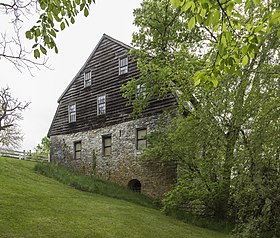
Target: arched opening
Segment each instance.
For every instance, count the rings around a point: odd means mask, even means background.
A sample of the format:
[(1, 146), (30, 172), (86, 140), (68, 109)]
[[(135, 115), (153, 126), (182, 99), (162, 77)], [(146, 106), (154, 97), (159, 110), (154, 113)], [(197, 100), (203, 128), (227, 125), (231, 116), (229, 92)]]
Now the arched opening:
[(128, 184), (128, 188), (132, 190), (134, 192), (141, 193), (141, 185), (140, 181), (136, 179), (131, 179), (133, 180), (130, 180)]

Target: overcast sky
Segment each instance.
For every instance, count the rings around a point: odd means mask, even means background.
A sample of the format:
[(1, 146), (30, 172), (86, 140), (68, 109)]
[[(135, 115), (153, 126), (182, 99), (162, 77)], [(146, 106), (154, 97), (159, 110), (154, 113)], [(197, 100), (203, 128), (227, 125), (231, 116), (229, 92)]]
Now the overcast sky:
[(4, 87), (9, 86), (14, 97), (18, 98), (22, 101), (27, 101), (31, 102), (29, 108), (23, 113), (24, 119), (20, 124), (24, 137), (21, 149), (29, 150), (33, 150), (45, 135), (46, 136), (57, 107), (57, 100), (85, 62), (104, 33), (127, 44), (131, 44), (132, 33), (137, 30), (133, 23), (133, 9), (139, 7), (141, 0), (96, 0), (96, 4), (91, 6), (90, 15), (86, 18), (81, 16), (77, 18), (75, 24), (61, 32), (57, 38), (58, 54), (53, 53), (49, 54), (49, 63), (54, 70), (44, 69), (33, 71), (33, 78), (28, 71), (19, 72), (12, 64), (6, 62), (0, 58), (0, 87)]

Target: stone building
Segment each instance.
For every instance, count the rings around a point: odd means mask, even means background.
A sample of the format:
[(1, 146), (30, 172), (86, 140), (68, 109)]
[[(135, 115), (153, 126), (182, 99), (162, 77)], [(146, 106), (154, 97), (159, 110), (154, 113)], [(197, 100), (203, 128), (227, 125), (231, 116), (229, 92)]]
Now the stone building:
[(132, 78), (136, 78), (139, 74), (136, 63), (129, 55), (130, 46), (104, 34), (95, 48), (85, 63), (58, 100), (58, 107), (48, 133), (51, 140), (51, 161), (64, 165), (70, 168), (88, 173), (93, 173), (97, 176), (117, 183), (138, 192), (142, 192), (153, 197), (160, 197), (172, 187), (176, 174), (174, 166), (162, 166), (154, 162), (140, 160), (141, 150), (147, 146), (146, 135), (156, 129), (160, 116), (165, 109), (174, 106), (175, 99), (171, 97), (163, 100), (153, 99), (149, 102), (149, 107), (142, 113), (141, 117), (134, 119), (130, 116), (133, 110), (132, 106), (127, 106), (127, 100), (123, 98), (120, 87)]

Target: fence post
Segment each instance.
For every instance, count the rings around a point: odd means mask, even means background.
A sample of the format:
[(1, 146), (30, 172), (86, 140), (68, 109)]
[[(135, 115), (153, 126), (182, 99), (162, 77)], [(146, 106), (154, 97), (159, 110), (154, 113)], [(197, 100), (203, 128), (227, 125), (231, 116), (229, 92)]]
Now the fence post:
[(23, 152), (23, 160), (26, 160), (26, 153), (24, 149)]

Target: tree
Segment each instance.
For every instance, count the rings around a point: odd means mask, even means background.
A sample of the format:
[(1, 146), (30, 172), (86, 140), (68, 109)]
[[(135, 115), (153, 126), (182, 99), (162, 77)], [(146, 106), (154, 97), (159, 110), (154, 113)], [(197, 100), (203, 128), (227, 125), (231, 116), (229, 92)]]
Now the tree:
[[(32, 67), (37, 67), (41, 65), (46, 65), (46, 60), (39, 61), (33, 60), (40, 58), (42, 54), (46, 55), (48, 49), (52, 49), (58, 54), (58, 49), (55, 42), (55, 39), (58, 32), (63, 30), (68, 26), (75, 23), (76, 16), (82, 11), (87, 18), (91, 4), (95, 0), (71, 0), (67, 1), (63, 0), (41, 0), (37, 1), (33, 0), (26, 0), (22, 1), (16, 0), (10, 0), (8, 1), (0, 2), (0, 7), (1, 17), (9, 28), (1, 33), (0, 42), (0, 58), (5, 59), (14, 64), (17, 69), (27, 68), (29, 72)], [(34, 42), (32, 49), (29, 49), (24, 45), (21, 31), (24, 23), (34, 15), (38, 16), (35, 24), (25, 34), (26, 37)], [(34, 59), (29, 55), (33, 52)]]
[[(237, 72), (240, 74), (246, 66), (255, 56), (258, 52), (263, 40), (271, 31), (275, 26), (279, 26), (280, 20), (280, 5), (279, 1), (271, 0), (267, 1), (253, 0), (233, 0), (229, 1), (225, 0), (201, 0), (197, 1), (187, 0), (170, 0), (173, 7), (178, 8), (185, 12), (189, 12), (188, 23), (188, 29), (192, 30), (198, 27), (204, 36), (195, 44), (198, 49), (209, 47), (207, 54), (208, 58), (203, 69), (196, 73), (193, 78), (196, 84), (209, 81), (215, 85), (220, 78), (227, 73)], [(280, 30), (277, 31), (278, 37), (280, 36)]]
[(35, 149), (36, 151), (36, 153), (44, 154), (46, 155), (50, 154), (50, 139), (47, 137), (43, 137), (40, 144), (37, 145)]
[(0, 145), (3, 146), (8, 146), (17, 147), (21, 141), (22, 137), (17, 124), (19, 120), (22, 120), (22, 112), (28, 107), (30, 103), (26, 102), (25, 103), (21, 102), (17, 99), (12, 97), (11, 93), (9, 88), (1, 88), (0, 91)]
[[(147, 106), (150, 97), (164, 97), (171, 93), (175, 95), (178, 103), (178, 115), (170, 125), (151, 135), (150, 146), (146, 151), (146, 157), (163, 161), (175, 161), (179, 167), (178, 182), (165, 201), (167, 207), (199, 202), (203, 204), (208, 214), (221, 219), (232, 219), (236, 224), (236, 230), (241, 237), (279, 237), (279, 218), (276, 211), (280, 200), (276, 193), (279, 183), (279, 136), (280, 132), (279, 123), (279, 95), (280, 91), (279, 78), (279, 28), (278, 24), (272, 24), (268, 32), (263, 32), (257, 43), (258, 49), (254, 50), (254, 54), (243, 61), (241, 51), (231, 52), (224, 47), (225, 52), (229, 54), (222, 60), (227, 60), (237, 53), (240, 61), (231, 68), (226, 69), (227, 65), (216, 67), (217, 63), (209, 68), (209, 63), (217, 60), (212, 53), (217, 49), (217, 42), (206, 42), (207, 50), (198, 51), (203, 47), (197, 43), (205, 41), (209, 33), (204, 26), (199, 23), (198, 27), (190, 27), (193, 13), (179, 7), (174, 9), (168, 0), (157, 1), (153, 0), (142, 2), (141, 8), (135, 10), (135, 23), (139, 28), (139, 32), (134, 34), (133, 43), (136, 49), (131, 52), (137, 59), (141, 75), (124, 86), (124, 94), (136, 108), (137, 113)], [(240, 17), (240, 22), (246, 21), (251, 22), (255, 20), (251, 14), (254, 10), (255, 5), (245, 6), (243, 2), (239, 1), (248, 12)], [(139, 100), (134, 98), (137, 84), (146, 86), (146, 98)], [(206, 80), (200, 73), (211, 68), (212, 73)], [(238, 38), (237, 44), (247, 44), (246, 33), (243, 38)], [(278, 6), (276, 1), (269, 1), (268, 10)], [(198, 87), (199, 82), (193, 76), (200, 75), (199, 79), (205, 82)], [(215, 70), (220, 68), (221, 72), (216, 75)], [(221, 31), (216, 32), (222, 39)], [(220, 1), (210, 1), (215, 4)]]

